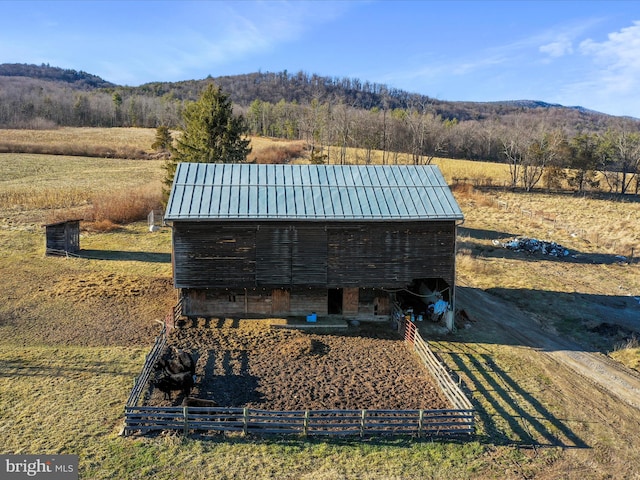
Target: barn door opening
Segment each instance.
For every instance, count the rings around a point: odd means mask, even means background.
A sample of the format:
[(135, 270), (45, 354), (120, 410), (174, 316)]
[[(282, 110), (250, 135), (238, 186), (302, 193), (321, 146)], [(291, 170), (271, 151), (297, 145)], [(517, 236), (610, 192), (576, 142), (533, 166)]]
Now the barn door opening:
[(412, 309), (416, 317), (420, 317), (437, 322), (444, 320), (444, 312), (453, 310), (453, 296), (449, 284), (441, 278), (423, 278), (421, 279), (414, 279), (410, 285), (405, 289), (396, 293), (396, 297), (401, 307), (405, 311)]
[(272, 292), (272, 314), (288, 314), (290, 311), (290, 290), (286, 289), (274, 289)]
[(328, 314), (342, 314), (343, 308), (343, 288), (332, 288), (328, 290)]

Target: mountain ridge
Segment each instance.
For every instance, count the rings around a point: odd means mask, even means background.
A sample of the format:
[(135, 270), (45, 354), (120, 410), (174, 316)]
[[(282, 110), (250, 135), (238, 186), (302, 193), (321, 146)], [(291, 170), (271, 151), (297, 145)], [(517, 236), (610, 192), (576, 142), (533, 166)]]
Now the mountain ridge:
[(39, 65), (31, 64), (5, 63), (0, 65), (0, 77), (24, 77), (40, 81), (63, 84), (70, 88), (81, 90), (97, 90), (121, 91), (136, 95), (158, 97), (169, 95), (182, 100), (195, 100), (205, 83), (212, 81), (222, 88), (236, 104), (247, 106), (255, 100), (274, 103), (283, 100), (290, 102), (310, 102), (315, 99), (321, 102), (343, 102), (351, 106), (364, 109), (381, 108), (393, 109), (398, 108), (427, 107), (446, 119), (462, 121), (469, 120), (480, 120), (523, 110), (557, 110), (598, 117), (637, 119), (633, 117), (620, 117), (578, 106), (569, 106), (537, 100), (523, 99), (482, 102), (470, 101), (440, 100), (427, 95), (388, 87), (384, 85), (356, 79), (321, 76), (316, 74), (280, 72), (254, 72), (245, 74), (221, 76), (171, 82), (166, 81), (148, 82), (135, 87), (119, 85), (81, 70), (65, 69), (44, 64)]

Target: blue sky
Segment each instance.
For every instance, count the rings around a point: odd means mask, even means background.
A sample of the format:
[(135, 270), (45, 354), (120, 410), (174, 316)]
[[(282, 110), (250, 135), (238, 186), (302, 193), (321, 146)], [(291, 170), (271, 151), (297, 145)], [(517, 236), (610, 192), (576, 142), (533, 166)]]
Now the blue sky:
[(35, 63), (86, 71), (118, 84), (134, 86), (153, 81), (175, 81), (256, 72), (303, 71), (323, 76), (356, 78), (445, 100), (489, 101), (527, 99), (584, 107), (615, 115), (640, 116), (640, 1), (505, 1), (319, 1), (135, 1), (131, 0), (109, 1), (16, 1), (0, 0), (0, 63)]

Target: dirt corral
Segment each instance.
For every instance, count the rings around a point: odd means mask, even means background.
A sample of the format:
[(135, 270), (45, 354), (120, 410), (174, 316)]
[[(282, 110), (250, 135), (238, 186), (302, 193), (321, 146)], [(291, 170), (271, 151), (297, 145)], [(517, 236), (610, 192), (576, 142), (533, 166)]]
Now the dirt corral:
[[(231, 320), (206, 322), (202, 320), (196, 325), (177, 329), (168, 336), (168, 345), (189, 351), (196, 362), (196, 384), (190, 396), (212, 400), (222, 407), (245, 407), (271, 410), (336, 409), (441, 409), (450, 408), (434, 381), (419, 359), (388, 325), (363, 325), (329, 333), (315, 333), (271, 327), (270, 321), (254, 320)], [(180, 405), (184, 395), (178, 391), (173, 392), (170, 400), (165, 400), (163, 394), (156, 388), (151, 388), (147, 404), (157, 406)]]

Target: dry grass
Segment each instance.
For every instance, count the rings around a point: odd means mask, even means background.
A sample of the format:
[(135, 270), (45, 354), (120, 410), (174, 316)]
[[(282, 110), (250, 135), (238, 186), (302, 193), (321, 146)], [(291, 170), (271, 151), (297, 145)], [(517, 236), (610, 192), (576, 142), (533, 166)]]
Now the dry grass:
[(448, 183), (451, 185), (462, 184), (470, 184), (476, 187), (499, 186), (504, 186), (509, 184), (510, 180), (508, 165), (491, 162), (483, 162), (455, 159), (446, 159), (436, 158), (433, 163), (439, 167)]
[[(632, 248), (640, 256), (640, 229), (634, 228), (640, 215), (640, 202), (627, 200), (619, 200), (569, 194), (557, 194), (517, 192), (502, 191), (498, 190), (485, 193), (475, 191), (474, 195), (459, 195), (458, 190), (454, 188), (457, 198), (468, 208), (465, 213), (476, 221), (495, 225), (498, 221), (503, 225), (503, 229), (516, 235), (525, 235), (569, 244), (572, 248), (590, 253), (598, 252), (629, 256)], [(475, 215), (477, 208), (483, 208), (479, 215)], [(485, 198), (479, 200), (478, 195)]]
[[(150, 147), (155, 140), (156, 130), (149, 128), (83, 128), (65, 127), (63, 128), (37, 130), (7, 129), (0, 130), (0, 153), (20, 153), (94, 157), (103, 158), (154, 159), (157, 153)], [(305, 142), (262, 137), (252, 137), (250, 145), (252, 149), (249, 159), (255, 159), (259, 163), (282, 163), (302, 158), (309, 155), (305, 152)], [(174, 138), (177, 132), (173, 132)]]
[(0, 154), (0, 213), (4, 223), (39, 224), (71, 218), (101, 221), (107, 219), (116, 223), (133, 219), (146, 218), (146, 214), (160, 200), (161, 182), (164, 173), (161, 160), (150, 161), (22, 154)]
[[(430, 162), (438, 166), (448, 183), (452, 185), (459, 183), (472, 185), (477, 187), (482, 186), (501, 186), (508, 185), (510, 181), (508, 165), (491, 162), (483, 162), (435, 157)], [(345, 155), (345, 164), (363, 164), (367, 163), (364, 149), (347, 148)], [(387, 155), (384, 164), (393, 164), (404, 165), (412, 163), (411, 155), (401, 153), (394, 156)], [(340, 149), (336, 147), (330, 147), (324, 150), (329, 156), (329, 163), (337, 163), (340, 158)], [(372, 151), (370, 164), (375, 165), (383, 164), (383, 156), (381, 151)], [(306, 158), (300, 162), (308, 162), (308, 153)]]
[[(640, 251), (640, 230), (631, 227), (632, 218), (640, 218), (640, 202), (619, 202), (557, 194), (498, 192), (485, 194), (474, 190), (470, 193), (454, 188), (455, 195), (465, 215), (460, 246), (461, 264), (476, 265), (471, 271), (460, 270), (459, 275), (465, 280), (483, 288), (518, 288), (525, 285), (533, 289), (563, 291), (585, 290), (590, 292), (629, 295), (640, 290), (640, 278), (637, 271), (638, 264), (626, 265), (616, 261), (615, 255), (628, 256), (633, 247), (636, 257)], [(492, 239), (505, 239), (523, 236), (560, 243), (586, 261), (562, 264), (530, 261), (523, 265), (515, 259), (504, 261), (499, 248), (493, 245)], [(523, 276), (519, 266), (527, 266), (527, 274)], [(489, 275), (481, 275), (479, 271), (488, 271)], [(609, 290), (611, 284), (615, 285), (615, 292)]]
[(0, 352), (0, 391), (2, 395), (0, 418), (2, 434), (0, 449), (5, 453), (19, 454), (47, 452), (54, 454), (66, 454), (100, 450), (105, 449), (94, 442), (93, 438), (107, 438), (118, 433), (122, 420), (122, 405), (126, 400), (133, 376), (137, 375), (140, 362), (144, 359), (145, 349), (115, 347), (101, 348), (69, 347), (25, 347), (4, 345)]
[(91, 220), (95, 222), (110, 221), (115, 223), (124, 224), (146, 219), (151, 210), (160, 208), (162, 197), (161, 192), (156, 185), (146, 185), (138, 189), (131, 189), (114, 193), (116, 194), (104, 193), (98, 194), (92, 198), (92, 216)]
[(252, 141), (252, 152), (249, 158), (255, 158), (256, 163), (263, 164), (282, 164), (294, 162), (307, 156), (306, 147), (304, 142), (281, 142), (275, 141), (267, 143), (262, 139), (254, 138)]
[(634, 336), (633, 337), (617, 345), (615, 350), (609, 355), (614, 359), (619, 362), (639, 371), (640, 371), (640, 340)]
[(38, 153), (60, 155), (75, 155), (108, 158), (124, 158), (141, 159), (153, 157), (151, 146), (155, 138), (155, 129), (135, 128), (78, 128), (66, 127), (49, 130), (29, 130), (7, 129), (0, 130), (0, 152), (7, 153)]

